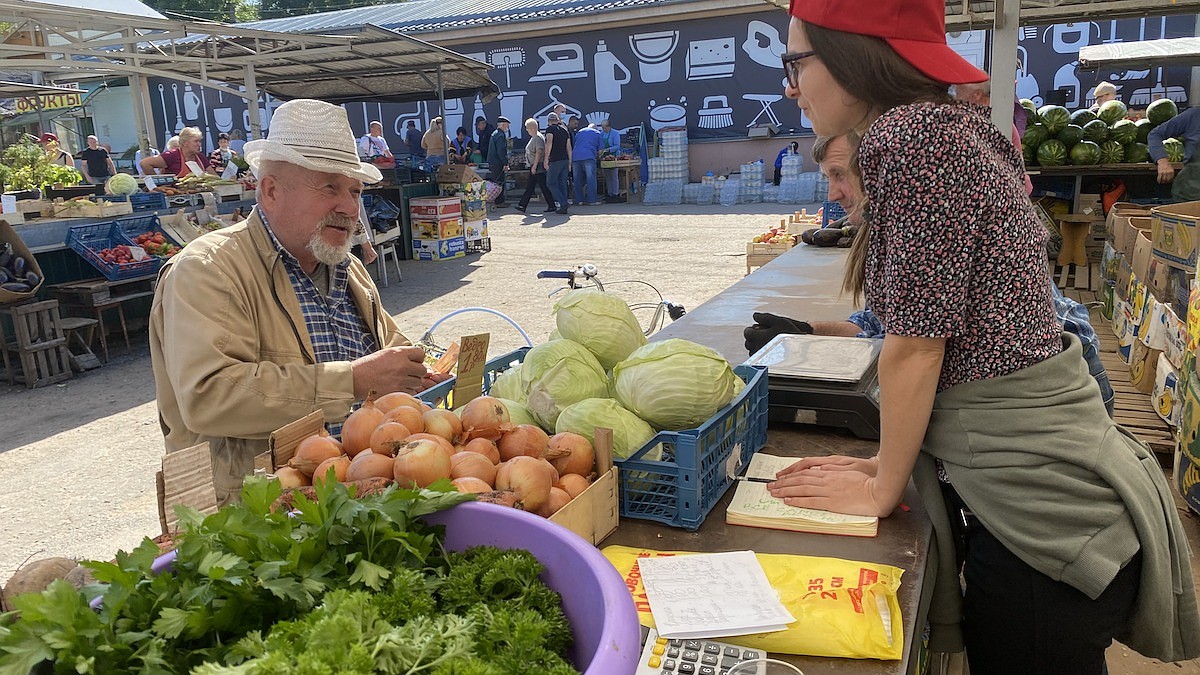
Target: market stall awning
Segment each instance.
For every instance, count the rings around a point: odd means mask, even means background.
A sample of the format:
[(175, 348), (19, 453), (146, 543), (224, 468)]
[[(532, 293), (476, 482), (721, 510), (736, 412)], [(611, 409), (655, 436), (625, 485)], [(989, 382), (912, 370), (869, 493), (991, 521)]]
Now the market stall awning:
[(1093, 71), (1103, 69), (1126, 69), (1176, 65), (1185, 66), (1200, 65), (1200, 38), (1194, 37), (1106, 44), (1084, 47), (1079, 50), (1079, 66), (1081, 70)]
[(301, 44), (260, 52), (252, 59), (246, 57), (254, 42), (253, 38), (226, 37), (217, 43), (198, 36), (173, 41), (173, 54), (184, 59), (161, 65), (163, 70), (199, 75), (199, 67), (187, 57), (200, 56), (210, 59), (205, 68), (207, 77), (220, 80), (232, 80), (243, 77), (246, 64), (253, 63), (255, 81), (258, 87), (281, 99), (315, 98), (334, 103), (359, 102), (407, 102), (438, 99), (442, 89), (446, 98), (482, 97), (487, 102), (498, 96), (499, 88), (488, 76), (490, 65), (398, 32), (370, 24), (304, 34), (310, 37), (323, 36), (342, 41), (324, 48)]

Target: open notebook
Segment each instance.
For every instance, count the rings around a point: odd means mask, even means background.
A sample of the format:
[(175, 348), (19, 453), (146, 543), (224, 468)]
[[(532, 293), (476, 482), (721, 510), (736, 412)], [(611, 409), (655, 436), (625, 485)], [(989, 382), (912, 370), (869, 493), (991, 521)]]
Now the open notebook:
[[(793, 507), (770, 495), (764, 482), (738, 481), (735, 493), (726, 513), (726, 520), (728, 524), (803, 532), (869, 537), (877, 536), (879, 518), (843, 514), (813, 509)], [(795, 457), (782, 457), (757, 452), (752, 458), (746, 473), (747, 477), (773, 479), (776, 473), (797, 461)]]

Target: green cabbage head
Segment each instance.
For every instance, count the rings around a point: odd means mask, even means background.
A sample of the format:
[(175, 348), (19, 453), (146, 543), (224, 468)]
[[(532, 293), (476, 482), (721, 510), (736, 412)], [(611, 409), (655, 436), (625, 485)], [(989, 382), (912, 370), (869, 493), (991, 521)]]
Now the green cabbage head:
[[(572, 432), (585, 437), (594, 444), (594, 428), (599, 427), (613, 429), (613, 451), (614, 459), (626, 459), (639, 450), (656, 435), (654, 428), (611, 398), (590, 398), (575, 403), (565, 408), (559, 416), (554, 429), (555, 433)], [(657, 445), (642, 458), (658, 462), (661, 458), (661, 445)]]
[(490, 396), (512, 400), (524, 404), (525, 396), (520, 377), (521, 363), (516, 365), (498, 374), (494, 380), (488, 392)]
[(533, 416), (525, 405), (514, 400), (497, 397), (505, 406), (509, 412), (510, 422), (513, 425), (528, 424), (538, 426), (538, 422)]
[(618, 402), (651, 424), (661, 429), (678, 430), (698, 427), (731, 401), (745, 386), (727, 361), (713, 349), (683, 339), (669, 339), (648, 343), (615, 366), (613, 391)]
[(525, 404), (543, 429), (549, 431), (555, 428), (555, 423), (562, 409), (584, 399), (607, 396), (609, 392), (609, 383), (607, 374), (593, 354), (581, 345), (570, 340), (562, 339), (541, 344), (529, 350), (522, 364), (520, 375)]
[(581, 344), (594, 354), (607, 372), (636, 349), (647, 342), (637, 320), (626, 303), (617, 296), (594, 289), (580, 289), (569, 292), (555, 304), (557, 330), (563, 337)]
[(105, 185), (105, 190), (106, 194), (117, 195), (130, 195), (139, 192), (140, 188), (136, 179), (130, 174), (119, 173), (109, 178)]

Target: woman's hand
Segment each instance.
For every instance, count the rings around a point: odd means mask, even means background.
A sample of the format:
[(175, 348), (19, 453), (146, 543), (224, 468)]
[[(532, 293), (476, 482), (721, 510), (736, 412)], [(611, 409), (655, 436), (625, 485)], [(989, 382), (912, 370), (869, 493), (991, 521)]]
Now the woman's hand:
[(871, 476), (875, 476), (878, 465), (877, 457), (863, 458), (835, 455), (829, 456), (807, 457), (778, 472), (776, 477), (780, 478), (812, 468), (819, 468), (825, 470), (843, 470), (856, 471)]
[(769, 484), (768, 489), (772, 496), (783, 499), (786, 504), (796, 507), (817, 509), (845, 514), (884, 517), (890, 514), (893, 507), (875, 499), (875, 478), (862, 472), (851, 470), (832, 470), (815, 467), (792, 473)]

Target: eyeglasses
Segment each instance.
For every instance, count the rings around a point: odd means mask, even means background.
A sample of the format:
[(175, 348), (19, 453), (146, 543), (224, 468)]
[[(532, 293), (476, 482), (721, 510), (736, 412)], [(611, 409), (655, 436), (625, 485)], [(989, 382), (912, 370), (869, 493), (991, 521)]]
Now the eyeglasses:
[(816, 51), (806, 51), (797, 53), (786, 53), (781, 56), (782, 66), (789, 84), (793, 88), (798, 88), (798, 82), (802, 69), (801, 61), (805, 59), (816, 55)]

